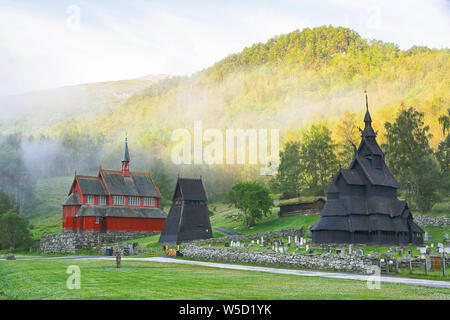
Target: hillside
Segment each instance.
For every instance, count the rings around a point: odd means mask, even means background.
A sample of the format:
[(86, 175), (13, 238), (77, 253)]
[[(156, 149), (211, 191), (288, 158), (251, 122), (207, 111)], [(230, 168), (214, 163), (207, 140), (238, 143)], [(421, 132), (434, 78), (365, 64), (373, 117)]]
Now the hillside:
[(110, 112), (135, 93), (166, 77), (166, 75), (149, 75), (135, 79), (82, 84), (41, 91), (32, 92), (19, 95), (0, 97), (0, 108), (2, 111), (2, 118), (0, 121), (0, 128), (8, 129), (11, 132), (16, 131), (30, 133), (50, 127), (61, 121), (69, 119), (72, 120), (87, 119), (93, 116), (106, 112)]
[(260, 165), (175, 165), (170, 158), (175, 143), (170, 140), (174, 129), (187, 128), (192, 134), (194, 121), (202, 120), (203, 130), (211, 128), (218, 129), (224, 134), (227, 128), (244, 129), (280, 129), (280, 147), (288, 140), (301, 139), (301, 131), (314, 123), (326, 122), (336, 143), (343, 145), (348, 142), (337, 134), (337, 126), (352, 118), (357, 126), (361, 126), (365, 109), (364, 90), (368, 91), (369, 103), (374, 129), (378, 131), (378, 144), (384, 144), (384, 123), (395, 119), (397, 111), (403, 106), (412, 106), (425, 113), (424, 121), (430, 128), (432, 148), (436, 148), (443, 135), (438, 118), (446, 112), (450, 101), (450, 50), (413, 47), (408, 50), (400, 50), (395, 44), (361, 38), (355, 31), (346, 28), (324, 27), (298, 30), (271, 38), (266, 43), (259, 43), (227, 57), (208, 68), (188, 77), (166, 77), (160, 80), (143, 78), (121, 82), (86, 85), (92, 95), (85, 101), (67, 99), (60, 105), (55, 95), (45, 109), (37, 101), (29, 105), (38, 111), (26, 111), (29, 119), (23, 122), (5, 120), (9, 132), (14, 131), (34, 134), (34, 140), (25, 146), (25, 163), (31, 173), (43, 177), (69, 175), (76, 171), (96, 171), (100, 165), (111, 170), (119, 168), (124, 136), (128, 134), (133, 170), (162, 172), (161, 179), (168, 186), (166, 196), (170, 199), (171, 187), (177, 174), (203, 177), (210, 201), (220, 201), (235, 182), (246, 180), (265, 180), (259, 173)]
[[(414, 47), (405, 51), (400, 50), (395, 44), (363, 39), (354, 30), (330, 27), (299, 30), (273, 38), (264, 43), (256, 44), (224, 59), (209, 68), (189, 77), (170, 78), (159, 82), (127, 99), (114, 111), (101, 114), (90, 120), (77, 122), (77, 131), (107, 136), (111, 142), (117, 139), (117, 132), (128, 130), (130, 138), (143, 150), (152, 149), (166, 156), (170, 145), (170, 135), (174, 128), (185, 128), (192, 130), (194, 120), (203, 120), (203, 128), (279, 128), (284, 138), (295, 136), (298, 130), (314, 122), (326, 120), (332, 126), (342, 118), (345, 110), (355, 112), (362, 119), (364, 108), (363, 91), (367, 89), (375, 127), (382, 135), (384, 122), (393, 119), (395, 112), (402, 104), (411, 105), (426, 113), (425, 120), (434, 135), (432, 142), (435, 147), (442, 135), (437, 119), (446, 109), (450, 98), (450, 49), (431, 49), (424, 47)], [(48, 131), (53, 137), (61, 134), (68, 123), (62, 122)]]

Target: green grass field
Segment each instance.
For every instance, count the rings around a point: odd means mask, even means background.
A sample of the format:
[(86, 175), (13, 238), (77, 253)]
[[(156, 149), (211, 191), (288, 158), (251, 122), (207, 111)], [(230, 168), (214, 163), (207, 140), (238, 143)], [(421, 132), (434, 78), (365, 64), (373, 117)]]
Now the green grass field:
[[(450, 290), (444, 289), (381, 283), (381, 290), (369, 290), (364, 281), (343, 280), (272, 274), (249, 271), (228, 270), (187, 265), (168, 264), (153, 262), (140, 262), (122, 261), (122, 269), (114, 269), (115, 261), (57, 260), (36, 260), (32, 261), (16, 260), (14, 261), (0, 261), (0, 299), (132, 299), (311, 299), (450, 299)], [(69, 265), (79, 265), (81, 272), (81, 288), (69, 290), (65, 285), (69, 275), (66, 271)]]

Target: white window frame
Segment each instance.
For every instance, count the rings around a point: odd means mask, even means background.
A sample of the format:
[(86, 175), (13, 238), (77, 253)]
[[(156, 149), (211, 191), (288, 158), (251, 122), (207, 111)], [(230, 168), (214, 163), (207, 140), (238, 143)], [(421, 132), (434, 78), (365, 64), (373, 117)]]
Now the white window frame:
[(106, 196), (98, 196), (98, 205), (106, 205), (107, 200)]
[(87, 195), (86, 198), (86, 204), (88, 204), (93, 205), (95, 200), (94, 195)]
[(97, 215), (95, 218), (95, 224), (99, 224), (100, 223), (100, 219)]
[(113, 205), (125, 205), (125, 196), (113, 196)]
[(131, 206), (140, 206), (140, 197), (133, 196), (129, 196), (128, 199), (128, 205)]
[(155, 198), (151, 197), (144, 197), (144, 206), (149, 207), (154, 207), (155, 205)]

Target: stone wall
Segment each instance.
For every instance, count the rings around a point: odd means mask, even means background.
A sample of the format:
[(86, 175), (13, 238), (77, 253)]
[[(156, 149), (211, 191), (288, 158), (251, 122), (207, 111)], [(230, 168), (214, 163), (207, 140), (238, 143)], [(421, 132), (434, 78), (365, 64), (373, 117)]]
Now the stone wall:
[(78, 250), (95, 248), (100, 245), (106, 243), (111, 243), (131, 239), (150, 236), (160, 232), (142, 231), (110, 231), (105, 233), (92, 232), (72, 233), (66, 233), (42, 236), (40, 240), (40, 251), (43, 253), (74, 253)]
[(367, 274), (371, 274), (370, 268), (374, 262), (368, 257), (352, 255), (338, 256), (327, 254), (292, 254), (271, 252), (251, 251), (245, 251), (237, 249), (203, 247), (192, 244), (184, 244), (182, 250), (183, 256), (194, 259), (241, 263), (254, 263), (268, 265), (286, 266), (300, 268), (319, 270), (326, 270), (355, 272)]
[(283, 229), (274, 231), (257, 233), (252, 234), (238, 235), (227, 236), (218, 238), (214, 238), (201, 240), (194, 240), (195, 243), (211, 244), (218, 243), (224, 243), (234, 241), (239, 241), (243, 242), (248, 241), (260, 239), (262, 237), (265, 239), (270, 239), (283, 237), (285, 238), (289, 236), (293, 237), (297, 236), (299, 237), (303, 236), (303, 228), (293, 228), (291, 229)]
[(414, 220), (418, 225), (427, 226), (450, 226), (450, 218), (449, 218), (442, 216), (429, 216), (417, 214), (413, 215)]

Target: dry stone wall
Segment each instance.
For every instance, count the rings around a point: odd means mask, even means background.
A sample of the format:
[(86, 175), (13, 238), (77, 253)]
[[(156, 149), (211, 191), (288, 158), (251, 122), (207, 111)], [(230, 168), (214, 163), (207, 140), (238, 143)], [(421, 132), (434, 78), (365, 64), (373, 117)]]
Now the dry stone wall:
[(217, 261), (241, 263), (254, 263), (268, 265), (286, 266), (300, 268), (319, 270), (326, 270), (356, 272), (366, 274), (372, 274), (371, 267), (374, 263), (373, 260), (367, 257), (352, 255), (338, 256), (327, 254), (292, 254), (271, 252), (249, 251), (245, 251), (237, 249), (204, 247), (191, 244), (183, 244), (182, 252), (183, 256), (194, 259), (213, 261)]
[(414, 217), (414, 221), (418, 224), (424, 226), (450, 226), (450, 218), (449, 218), (442, 216), (429, 216), (417, 214), (416, 214), (412, 217)]
[(93, 232), (71, 233), (66, 233), (42, 236), (40, 240), (40, 251), (43, 253), (74, 253), (78, 250), (95, 248), (100, 245), (106, 243), (111, 243), (131, 239), (150, 236), (160, 232), (134, 231), (117, 231), (115, 232), (109, 232), (103, 233)]

